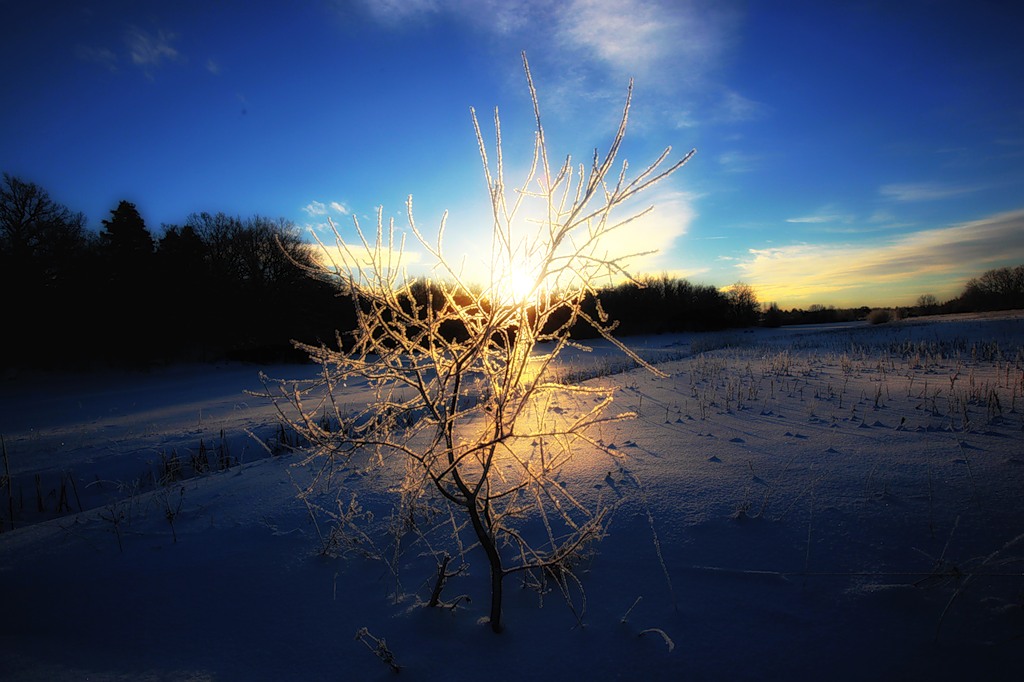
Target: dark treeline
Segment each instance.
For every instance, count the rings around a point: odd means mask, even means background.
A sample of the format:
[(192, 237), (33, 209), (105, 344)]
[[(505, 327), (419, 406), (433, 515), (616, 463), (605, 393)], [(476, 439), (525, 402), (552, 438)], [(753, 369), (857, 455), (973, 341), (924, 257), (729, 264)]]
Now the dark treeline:
[(178, 361), (293, 359), (298, 356), (289, 342), (295, 337), (310, 342), (334, 340), (334, 330), (352, 324), (351, 306), (324, 280), (310, 277), (306, 269), (316, 265), (316, 251), (301, 239), (296, 228), (286, 221), (202, 213), (189, 216), (184, 224), (164, 226), (161, 236), (151, 234), (133, 203), (122, 201), (112, 210), (98, 234), (86, 228), (84, 216), (54, 202), (43, 188), (5, 174), (0, 185), (0, 286), (3, 292), (3, 366), (86, 367), (109, 365), (141, 366)]
[(1007, 267), (990, 270), (968, 281), (962, 294), (958, 297), (939, 306), (933, 297), (923, 296), (917, 303), (927, 312), (933, 313), (999, 310), (1012, 310), (1024, 308), (1024, 264), (1013, 267)]
[(817, 304), (811, 306), (807, 309), (794, 308), (789, 310), (781, 309), (773, 302), (767, 306), (762, 315), (762, 325), (770, 327), (777, 327), (785, 325), (818, 324), (848, 322), (866, 319), (871, 311), (870, 307), (844, 308), (839, 308)]
[[(616, 322), (614, 334), (624, 336), (689, 331), (706, 331), (758, 325), (760, 317), (760, 308), (752, 287), (739, 283), (724, 292), (710, 285), (695, 285), (683, 279), (676, 279), (663, 275), (659, 277), (643, 276), (634, 281), (598, 289), (596, 295), (587, 295), (582, 304), (582, 311), (593, 320), (600, 320), (598, 304), (610, 322)], [(408, 299), (400, 299), (406, 314), (412, 312), (412, 300), (421, 311), (431, 307), (437, 312), (449, 305), (440, 287), (426, 279), (416, 279), (407, 290)], [(580, 319), (571, 329), (572, 337), (578, 339), (594, 338), (600, 334), (588, 323)], [(551, 331), (561, 327), (569, 317), (568, 308), (553, 313), (544, 330)], [(450, 320), (448, 329), (441, 332), (451, 338), (467, 338), (466, 328)], [(456, 295), (454, 305), (471, 305), (468, 296), (463, 302)]]
[[(610, 320), (619, 321), (615, 333), (624, 336), (689, 331), (706, 331), (757, 325), (760, 317), (760, 307), (752, 288), (739, 282), (726, 292), (710, 285), (694, 284), (684, 280), (663, 275), (659, 277), (645, 276), (636, 281), (598, 290), (597, 298)], [(573, 328), (573, 335), (581, 339), (593, 336), (597, 333), (584, 323)], [(597, 318), (597, 303), (591, 296), (584, 304), (584, 310), (593, 318)]]
[(912, 317), (947, 314), (1024, 309), (1024, 265), (989, 270), (967, 282), (961, 294), (944, 302), (929, 294), (921, 295), (914, 306), (903, 306), (885, 310), (873, 310), (867, 307), (847, 308), (837, 308), (832, 306), (812, 305), (808, 310), (800, 309), (783, 310), (773, 303), (767, 305), (761, 317), (762, 324), (773, 327), (788, 325), (832, 323), (865, 320), (874, 323)]
[[(192, 214), (181, 225), (164, 225), (158, 236), (149, 231), (134, 204), (123, 200), (111, 210), (98, 233), (87, 228), (85, 217), (52, 200), (41, 187), (4, 174), (0, 186), (0, 284), (3, 294), (2, 367), (30, 366), (52, 368), (149, 365), (182, 361), (241, 360), (257, 361), (294, 360), (305, 357), (292, 347), (292, 339), (312, 344), (335, 342), (338, 333), (354, 328), (355, 317), (351, 302), (328, 279), (309, 275), (318, 269), (317, 252), (289, 221), (206, 213)], [(604, 288), (584, 302), (584, 310), (596, 319), (599, 307), (619, 324), (616, 333), (622, 336), (754, 326), (838, 322), (871, 318), (869, 308), (838, 309), (822, 306), (784, 311), (773, 303), (762, 310), (752, 288), (740, 282), (725, 290), (663, 275)], [(944, 303), (924, 294), (915, 306), (894, 311), (896, 316), (1024, 308), (1024, 266), (989, 271), (969, 282), (960, 296)], [(595, 332), (582, 322), (573, 331), (577, 338), (592, 337)], [(413, 295), (427, 300), (429, 283), (416, 282)]]

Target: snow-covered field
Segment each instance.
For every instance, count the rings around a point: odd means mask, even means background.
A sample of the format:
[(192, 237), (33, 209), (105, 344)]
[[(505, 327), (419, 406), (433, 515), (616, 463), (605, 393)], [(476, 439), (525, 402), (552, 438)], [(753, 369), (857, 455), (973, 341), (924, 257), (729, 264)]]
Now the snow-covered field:
[[(261, 389), (256, 366), (184, 366), (146, 374), (20, 375), (0, 380), (0, 426), (12, 483), (0, 493), (0, 680), (375, 680), (395, 677), (356, 632), (384, 639), (407, 680), (1019, 679), (1024, 666), (1024, 314), (910, 320), (876, 327), (853, 325), (626, 339), (647, 354), (675, 359), (660, 365), (667, 379), (636, 370), (590, 379), (617, 387), (616, 408), (639, 411), (639, 419), (606, 427), (600, 438), (624, 457), (617, 462), (584, 451), (566, 484), (586, 495), (622, 496), (609, 534), (580, 574), (586, 597), (582, 626), (557, 594), (539, 595), (507, 581), (504, 634), (495, 635), (480, 621), (488, 607), (486, 562), (474, 557), (470, 573), (451, 580), (445, 593), (471, 597), (454, 611), (423, 608), (432, 583), (433, 562), (409, 552), (396, 579), (382, 564), (362, 557), (325, 558), (294, 486), (304, 476), (295, 453), (270, 457), (250, 434), (271, 443), (276, 427), (274, 408), (245, 391)], [(568, 359), (567, 371), (615, 367), (606, 347)], [(303, 378), (315, 367), (262, 367), (272, 377)], [(367, 481), (369, 509), (382, 499), (377, 485)], [(205, 460), (211, 471), (194, 476), (192, 462)], [(176, 467), (184, 479), (159, 485)]]

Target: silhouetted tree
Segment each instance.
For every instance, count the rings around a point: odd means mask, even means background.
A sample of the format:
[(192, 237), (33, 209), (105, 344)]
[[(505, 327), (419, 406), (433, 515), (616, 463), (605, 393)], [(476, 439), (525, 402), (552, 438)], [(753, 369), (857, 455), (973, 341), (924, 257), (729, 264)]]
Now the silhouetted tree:
[(970, 280), (959, 298), (961, 310), (1003, 310), (1024, 308), (1024, 264), (1013, 267), (1005, 267), (987, 271), (978, 277)]
[(164, 312), (161, 301), (155, 296), (154, 241), (135, 205), (122, 199), (109, 218), (103, 221), (99, 237), (103, 269), (101, 298), (95, 312), (97, 327), (104, 336), (104, 349), (109, 360), (117, 364), (150, 364), (154, 359), (154, 352)]
[(122, 200), (111, 212), (111, 218), (101, 221), (104, 227), (100, 234), (101, 241), (105, 250), (117, 261), (137, 263), (142, 262), (153, 254), (154, 241), (134, 203)]
[(0, 253), (14, 265), (20, 262), (62, 261), (86, 242), (83, 214), (71, 212), (68, 208), (52, 200), (47, 192), (37, 185), (4, 173), (0, 189)]
[(771, 302), (765, 309), (762, 318), (762, 322), (763, 326), (771, 328), (777, 328), (783, 324), (784, 317), (781, 310), (776, 302)]
[(87, 322), (84, 316), (91, 294), (87, 275), (91, 262), (90, 241), (83, 214), (74, 212), (51, 199), (48, 193), (40, 187), (5, 173), (0, 184), (0, 290), (2, 297), (5, 332), (2, 336), (6, 350), (0, 363), (57, 365), (81, 358), (88, 348), (85, 337), (72, 344), (61, 340), (71, 335), (80, 337)]
[(159, 332), (153, 339), (153, 347), (162, 358), (171, 359), (207, 360), (218, 357), (217, 350), (209, 344), (205, 330), (211, 318), (205, 295), (210, 283), (209, 268), (206, 245), (191, 226), (165, 225), (156, 249), (153, 288), (153, 298), (161, 312)]
[(206, 257), (207, 249), (202, 239), (190, 224), (183, 227), (171, 225), (164, 228), (164, 234), (158, 242), (157, 254), (170, 266), (183, 268), (185, 273), (191, 276), (201, 273), (206, 270)]
[(180, 234), (189, 229), (200, 238), (205, 247), (207, 280), (204, 294), (211, 317), (205, 323), (207, 338), (226, 350), (229, 356), (241, 359), (261, 359), (295, 354), (291, 339), (313, 342), (334, 340), (336, 329), (351, 330), (356, 322), (350, 305), (337, 299), (333, 288), (323, 281), (308, 276), (308, 272), (318, 270), (318, 253), (303, 240), (294, 224), (282, 219), (272, 220), (258, 216), (243, 219), (222, 214), (199, 213), (190, 216)]
[(730, 308), (730, 314), (733, 326), (744, 327), (756, 325), (759, 319), (760, 306), (753, 288), (742, 282), (738, 282), (728, 289), (727, 296)]

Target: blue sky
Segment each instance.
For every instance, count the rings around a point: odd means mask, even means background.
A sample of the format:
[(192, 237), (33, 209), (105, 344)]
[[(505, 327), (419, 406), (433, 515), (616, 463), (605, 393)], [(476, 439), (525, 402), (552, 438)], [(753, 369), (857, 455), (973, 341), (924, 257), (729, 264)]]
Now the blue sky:
[(646, 197), (656, 211), (628, 234), (631, 245), (659, 251), (633, 264), (634, 271), (675, 275), (723, 287), (740, 280), (753, 285), (760, 299), (790, 306), (910, 304), (926, 292), (944, 300), (958, 294), (967, 279), (991, 268), (1024, 263), (1024, 52), (1019, 37), (1024, 11), (1007, 2), (711, 2), (615, 0), (382, 0), (34, 2), (0, 1), (0, 170), (40, 185), (96, 228), (122, 198), (134, 202), (154, 234), (200, 211), (285, 218), (321, 232), (328, 215), (347, 230), (353, 214), (372, 224), (377, 205), (403, 225), (405, 198), (412, 193), (417, 221), (428, 231), (448, 209), (447, 251), (471, 256), (488, 236), (486, 194), (469, 113), (473, 106), (486, 127), (496, 105), (501, 112), (507, 163), (514, 170), (527, 165), (532, 142), (531, 110), (519, 55), (528, 52), (553, 156), (587, 160), (611, 141), (630, 76), (636, 80), (625, 158), (640, 168), (671, 144), (675, 159), (696, 147), (694, 160)]

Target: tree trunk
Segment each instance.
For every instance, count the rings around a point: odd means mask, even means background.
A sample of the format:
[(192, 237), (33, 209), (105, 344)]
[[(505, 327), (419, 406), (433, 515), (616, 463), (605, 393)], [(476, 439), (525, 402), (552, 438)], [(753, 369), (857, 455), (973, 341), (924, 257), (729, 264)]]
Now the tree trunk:
[(492, 559), (490, 568), (491, 576), (491, 595), (490, 622), (491, 628), (494, 633), (500, 633), (503, 629), (501, 621), (502, 594), (503, 580), (504, 574), (500, 565), (500, 558), (496, 566)]
[(491, 593), (490, 624), (493, 632), (498, 633), (502, 631), (501, 619), (502, 587), (504, 574), (500, 552), (476, 505), (476, 499), (470, 498), (467, 508), (474, 531), (488, 559), (491, 579)]

